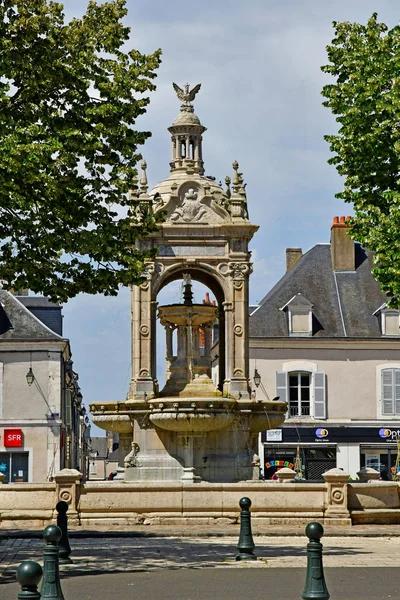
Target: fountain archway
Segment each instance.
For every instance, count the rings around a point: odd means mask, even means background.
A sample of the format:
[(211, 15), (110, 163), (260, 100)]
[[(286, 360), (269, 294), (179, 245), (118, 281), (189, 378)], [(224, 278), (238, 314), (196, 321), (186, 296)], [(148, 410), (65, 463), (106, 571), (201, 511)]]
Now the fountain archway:
[[(185, 271), (179, 264), (176, 268), (167, 273), (165, 277), (161, 278), (154, 287), (152, 291), (153, 295), (153, 301), (157, 302), (158, 312), (160, 303), (159, 300), (160, 293), (174, 282), (183, 280), (183, 275), (189, 275), (194, 283), (201, 283), (204, 287), (204, 295), (208, 290), (215, 299), (217, 312), (216, 319), (217, 327), (214, 327), (213, 344), (215, 344), (215, 332), (218, 331), (218, 349), (214, 348), (213, 355), (213, 359), (217, 366), (214, 366), (214, 371), (218, 371), (215, 383), (217, 388), (221, 393), (223, 390), (223, 386), (226, 376), (225, 351), (225, 346), (226, 342), (225, 337), (225, 312), (224, 307), (226, 290), (223, 289), (224, 282), (222, 278), (216, 279), (210, 271), (206, 269), (190, 268)], [(157, 348), (160, 349), (159, 341), (155, 335), (151, 344), (156, 347), (152, 351), (157, 354)], [(196, 302), (199, 301), (204, 302), (204, 298), (202, 299), (197, 298)], [(157, 355), (157, 365), (161, 363)]]

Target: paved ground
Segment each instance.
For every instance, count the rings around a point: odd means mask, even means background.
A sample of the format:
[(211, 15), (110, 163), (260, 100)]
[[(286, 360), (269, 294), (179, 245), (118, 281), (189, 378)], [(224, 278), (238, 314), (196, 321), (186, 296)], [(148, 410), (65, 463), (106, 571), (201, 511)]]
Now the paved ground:
[[(177, 537), (153, 538), (101, 538), (71, 539), (72, 555), (74, 563), (66, 568), (70, 574), (106, 573), (148, 571), (156, 571), (162, 569), (203, 568), (207, 567), (218, 568), (243, 569), (262, 568), (270, 570), (281, 567), (306, 567), (306, 537), (278, 537), (270, 538), (261, 536), (256, 538), (256, 554), (259, 560), (251, 562), (235, 562), (237, 540), (230, 538), (181, 538)], [(400, 564), (400, 537), (362, 538), (351, 538), (332, 537), (324, 539), (324, 567), (391, 567), (398, 568)], [(3, 541), (0, 547), (0, 573), (2, 579), (13, 578), (16, 568), (21, 561), (29, 558), (41, 562), (42, 558), (43, 541), (38, 539), (9, 539)]]
[[(72, 556), (74, 564), (62, 567), (62, 585), (66, 600), (90, 600), (101, 596), (104, 600), (116, 596), (118, 600), (165, 599), (198, 600), (203, 599), (234, 600), (248, 596), (253, 600), (299, 600), (304, 584), (307, 540), (304, 535), (286, 536), (255, 536), (257, 562), (235, 562), (237, 537), (167, 536), (164, 529), (164, 537), (133, 537), (126, 531), (110, 535), (98, 531), (96, 536), (87, 537), (71, 535)], [(400, 536), (365, 537), (365, 536), (324, 537), (324, 564), (327, 584), (333, 600), (376, 600), (400, 597), (400, 581), (398, 576), (400, 561)], [(37, 537), (25, 538), (8, 537), (0, 540), (0, 600), (15, 600), (19, 589), (15, 581), (15, 570), (22, 560), (30, 558), (42, 562), (43, 540)]]
[[(110, 600), (115, 598), (121, 600), (299, 600), (303, 591), (304, 579), (304, 570), (293, 566), (290, 570), (278, 568), (271, 571), (259, 568), (243, 569), (191, 569), (112, 574), (98, 574), (94, 577), (89, 576), (75, 577), (64, 574), (62, 581), (62, 589), (66, 600)], [(385, 568), (379, 569), (332, 568), (325, 571), (327, 586), (333, 600), (397, 600), (399, 596), (398, 570)], [(17, 600), (18, 584), (10, 583), (0, 587), (1, 600)]]

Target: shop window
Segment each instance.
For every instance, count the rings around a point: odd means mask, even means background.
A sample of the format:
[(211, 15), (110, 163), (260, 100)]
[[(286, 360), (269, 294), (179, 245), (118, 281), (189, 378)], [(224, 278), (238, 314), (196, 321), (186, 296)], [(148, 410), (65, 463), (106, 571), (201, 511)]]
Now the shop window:
[(382, 402), (382, 415), (400, 415), (400, 368), (389, 368), (382, 370), (381, 381), (382, 388), (381, 392)]
[(280, 399), (288, 403), (288, 418), (312, 417), (318, 419), (326, 419), (326, 413), (325, 375), (323, 372), (289, 371), (290, 372), (282, 371), (276, 373), (276, 392)]
[(0, 472), (6, 476), (5, 483), (14, 482), (28, 482), (28, 466), (29, 452), (0, 452)]

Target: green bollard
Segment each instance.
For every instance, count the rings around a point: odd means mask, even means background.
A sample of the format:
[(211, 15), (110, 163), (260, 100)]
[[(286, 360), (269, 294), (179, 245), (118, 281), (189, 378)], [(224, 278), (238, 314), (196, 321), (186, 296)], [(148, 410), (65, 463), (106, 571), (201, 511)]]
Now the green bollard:
[(62, 534), (59, 544), (59, 564), (68, 564), (73, 562), (70, 557), (71, 552), (71, 548), (69, 543), (68, 532), (68, 515), (67, 517), (68, 506), (67, 502), (62, 500), (57, 503), (56, 508), (57, 514), (57, 525), (60, 529)]
[(62, 535), (60, 528), (55, 525), (51, 525), (46, 527), (43, 533), (43, 537), (46, 543), (43, 551), (44, 557), (44, 567), (43, 569), (44, 575), (41, 588), (41, 600), (64, 600), (60, 582), (59, 565), (59, 549), (58, 544)]
[(241, 508), (240, 523), (240, 533), (237, 548), (239, 552), (236, 557), (236, 561), (249, 560), (257, 560), (257, 557), (253, 553), (255, 546), (252, 535), (251, 526), (251, 517), (250, 508), (252, 504), (250, 498), (244, 497), (238, 502)]
[(302, 596), (302, 600), (312, 600), (314, 599), (327, 600), (331, 597), (326, 586), (323, 569), (322, 551), (323, 547), (320, 540), (324, 532), (322, 525), (317, 522), (311, 522), (306, 527), (305, 533), (309, 539), (307, 546), (307, 564), (306, 579), (304, 589)]
[(37, 588), (43, 574), (42, 567), (36, 561), (26, 560), (19, 565), (16, 571), (16, 578), (21, 587), (21, 590), (18, 594), (18, 600), (40, 600), (41, 596)]

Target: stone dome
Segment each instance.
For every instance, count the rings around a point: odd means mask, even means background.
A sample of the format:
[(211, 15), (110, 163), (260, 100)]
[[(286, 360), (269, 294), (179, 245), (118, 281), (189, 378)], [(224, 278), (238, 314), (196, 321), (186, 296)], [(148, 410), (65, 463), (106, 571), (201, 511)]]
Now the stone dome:
[(210, 189), (210, 193), (217, 192), (220, 194), (224, 194), (223, 188), (215, 181), (203, 175), (196, 173), (189, 174), (185, 171), (179, 170), (173, 170), (169, 176), (160, 182), (150, 191), (149, 196), (152, 197), (158, 193), (162, 197), (164, 201), (168, 200), (173, 191), (180, 187), (184, 182), (191, 181), (198, 183), (202, 187), (208, 185)]
[(181, 110), (173, 122), (172, 126), (193, 125), (197, 125), (201, 126), (201, 123), (198, 117), (193, 112)]

